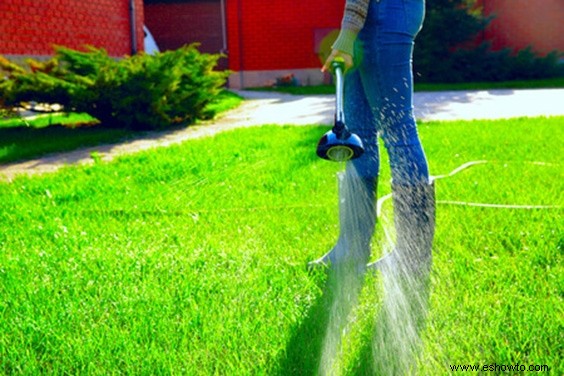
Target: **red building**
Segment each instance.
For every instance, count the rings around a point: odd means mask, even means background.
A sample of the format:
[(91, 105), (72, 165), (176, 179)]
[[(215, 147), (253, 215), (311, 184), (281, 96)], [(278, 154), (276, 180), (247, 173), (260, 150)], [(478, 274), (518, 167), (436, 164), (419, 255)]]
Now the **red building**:
[[(235, 72), (230, 79), (231, 87), (263, 86), (272, 82), (277, 78), (293, 73), (302, 84), (315, 84), (323, 81), (325, 77), (319, 72), (320, 62), (319, 55), (330, 45), (330, 41), (339, 26), (345, 0), (311, 0), (305, 1), (269, 0), (146, 0), (145, 21), (163, 49), (176, 48), (186, 42), (200, 41), (202, 50), (209, 52), (224, 52), (228, 58), (222, 63)], [(564, 0), (479, 0), (485, 14), (496, 16), (482, 37), (492, 42), (493, 49), (509, 48), (517, 50), (530, 46), (541, 55), (556, 50), (564, 52)]]
[(133, 53), (143, 48), (143, 0), (90, 0), (86, 1), (56, 0), (0, 0), (0, 54), (10, 57), (27, 56), (41, 57), (53, 54), (53, 45), (61, 45), (72, 48), (79, 49), (86, 45), (105, 48), (111, 56), (121, 56)]
[[(161, 50), (174, 49), (188, 43), (201, 42), (201, 51), (226, 54), (219, 66), (233, 70), (229, 85), (234, 88), (266, 85), (281, 77), (292, 74), (303, 84), (318, 84), (326, 78), (320, 73), (320, 56), (327, 50), (339, 27), (345, 0), (98, 0), (79, 1), (63, 0), (0, 0), (0, 54), (42, 56), (51, 54), (53, 43), (79, 49), (86, 44), (106, 48), (112, 56), (122, 56), (143, 48), (143, 22), (148, 26)], [(479, 0), (486, 15), (495, 15), (495, 19), (483, 35), (486, 40), (490, 40), (495, 49), (505, 48), (520, 49), (530, 46), (541, 55), (554, 50), (564, 51), (564, 0)]]
[(145, 22), (151, 31), (160, 47), (164, 49), (177, 48), (184, 43), (196, 41), (201, 42), (201, 50), (205, 52), (224, 52), (228, 58), (222, 63), (235, 72), (230, 79), (230, 87), (263, 86), (282, 76), (294, 74), (299, 81), (305, 84), (314, 84), (322, 82), (324, 77), (319, 71), (320, 63), (319, 52), (324, 37), (330, 32), (338, 28), (344, 7), (344, 0), (331, 1), (323, 0), (294, 1), (282, 0), (176, 0), (145, 0)]
[(492, 48), (497, 50), (508, 47), (514, 50), (519, 50), (531, 46), (535, 52), (541, 55), (545, 55), (550, 52), (556, 50), (564, 53), (564, 0), (479, 0), (486, 15), (491, 15), (495, 17), (484, 34), (484, 38), (492, 42)]

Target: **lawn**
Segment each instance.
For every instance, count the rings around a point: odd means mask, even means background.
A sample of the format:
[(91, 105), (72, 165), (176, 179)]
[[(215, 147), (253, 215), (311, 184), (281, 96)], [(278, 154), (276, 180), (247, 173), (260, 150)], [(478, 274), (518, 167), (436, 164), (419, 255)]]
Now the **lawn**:
[[(417, 92), (442, 91), (477, 90), (514, 89), (564, 88), (564, 77), (559, 78), (530, 80), (520, 80), (496, 82), (473, 82), (451, 83), (415, 83), (414, 90)], [(275, 91), (298, 95), (334, 95), (335, 91), (334, 85), (319, 85), (317, 86), (285, 86), (273, 88), (271, 87), (264, 87), (252, 88), (248, 90), (267, 91)]]
[[(87, 114), (66, 113), (53, 113), (49, 114), (42, 114), (28, 118), (18, 118), (0, 119), (0, 164), (39, 157), (52, 153), (70, 151), (80, 148), (120, 142), (143, 136), (147, 132), (139, 132), (96, 125), (97, 121)], [(217, 114), (238, 106), (243, 99), (231, 91), (222, 91), (216, 100), (209, 104), (207, 108), (212, 114)]]
[[(327, 127), (266, 126), (235, 130), (177, 145), (120, 157), (112, 162), (65, 168), (53, 174), (17, 178), (11, 183), (0, 183), (0, 360), (0, 374), (269, 375), (317, 375), (325, 331), (324, 311), (328, 299), (323, 293), (327, 277), (323, 271), (307, 271), (306, 263), (324, 253), (335, 241), (337, 230), (336, 174), (342, 166), (316, 158), (314, 146)], [(549, 375), (563, 375), (563, 232), (564, 180), (561, 157), (564, 140), (563, 117), (489, 121), (421, 123), (420, 131), (434, 175), (443, 175), (470, 161), (488, 161), (437, 182), (437, 229), (429, 315), (418, 365), (420, 375), (449, 375), (451, 364), (513, 364), (550, 366)], [(334, 374), (365, 375), (383, 291), (379, 274), (366, 277), (359, 301), (349, 316)], [(375, 259), (381, 254), (384, 227), (390, 222), (387, 205), (373, 247)], [(384, 152), (379, 197), (390, 192), (387, 158)], [(454, 202), (540, 206), (532, 209), (459, 205)]]

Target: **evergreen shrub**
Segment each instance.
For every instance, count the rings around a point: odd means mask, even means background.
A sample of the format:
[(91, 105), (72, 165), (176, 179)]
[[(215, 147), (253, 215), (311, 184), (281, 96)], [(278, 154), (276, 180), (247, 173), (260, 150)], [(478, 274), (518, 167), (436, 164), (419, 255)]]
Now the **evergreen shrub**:
[(62, 105), (65, 112), (84, 112), (98, 119), (104, 127), (144, 130), (162, 129), (172, 125), (193, 123), (196, 119), (205, 119), (213, 115), (206, 111), (206, 105), (211, 102), (222, 89), (229, 72), (214, 71), (220, 55), (199, 53), (196, 43), (174, 50), (151, 55), (142, 53), (121, 59), (115, 59), (109, 56), (105, 50), (89, 47), (84, 52), (56, 46), (54, 56), (46, 61), (27, 59), (27, 67), (20, 66), (0, 56), (0, 68), (6, 76), (0, 82), (0, 106), (6, 108), (19, 106), (26, 102), (33, 102)]

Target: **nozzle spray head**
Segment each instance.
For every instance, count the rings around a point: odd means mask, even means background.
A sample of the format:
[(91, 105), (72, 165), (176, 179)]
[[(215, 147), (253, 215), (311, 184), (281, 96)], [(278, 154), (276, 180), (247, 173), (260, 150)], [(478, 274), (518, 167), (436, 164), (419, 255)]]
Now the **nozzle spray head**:
[(343, 105), (344, 77), (344, 69), (345, 67), (344, 60), (339, 58), (332, 62), (331, 66), (335, 74), (336, 80), (336, 109), (334, 126), (331, 130), (322, 136), (317, 146), (317, 155), (322, 158), (333, 161), (341, 162), (360, 157), (364, 152), (363, 144), (360, 138), (355, 134), (350, 132), (345, 125)]
[(344, 123), (337, 120), (333, 128), (322, 136), (317, 146), (317, 155), (321, 158), (338, 162), (343, 162), (360, 157), (364, 152), (364, 148), (361, 140), (357, 135), (350, 132), (346, 127)]

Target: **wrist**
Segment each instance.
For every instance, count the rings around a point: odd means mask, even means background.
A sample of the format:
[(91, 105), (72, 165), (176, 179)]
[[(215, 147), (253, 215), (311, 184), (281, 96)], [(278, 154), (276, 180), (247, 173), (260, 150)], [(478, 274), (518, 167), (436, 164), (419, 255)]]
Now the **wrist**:
[(354, 43), (358, 34), (357, 32), (350, 30), (346, 29), (342, 29), (339, 34), (336, 40), (332, 46), (333, 49), (343, 52), (352, 56), (354, 51)]

